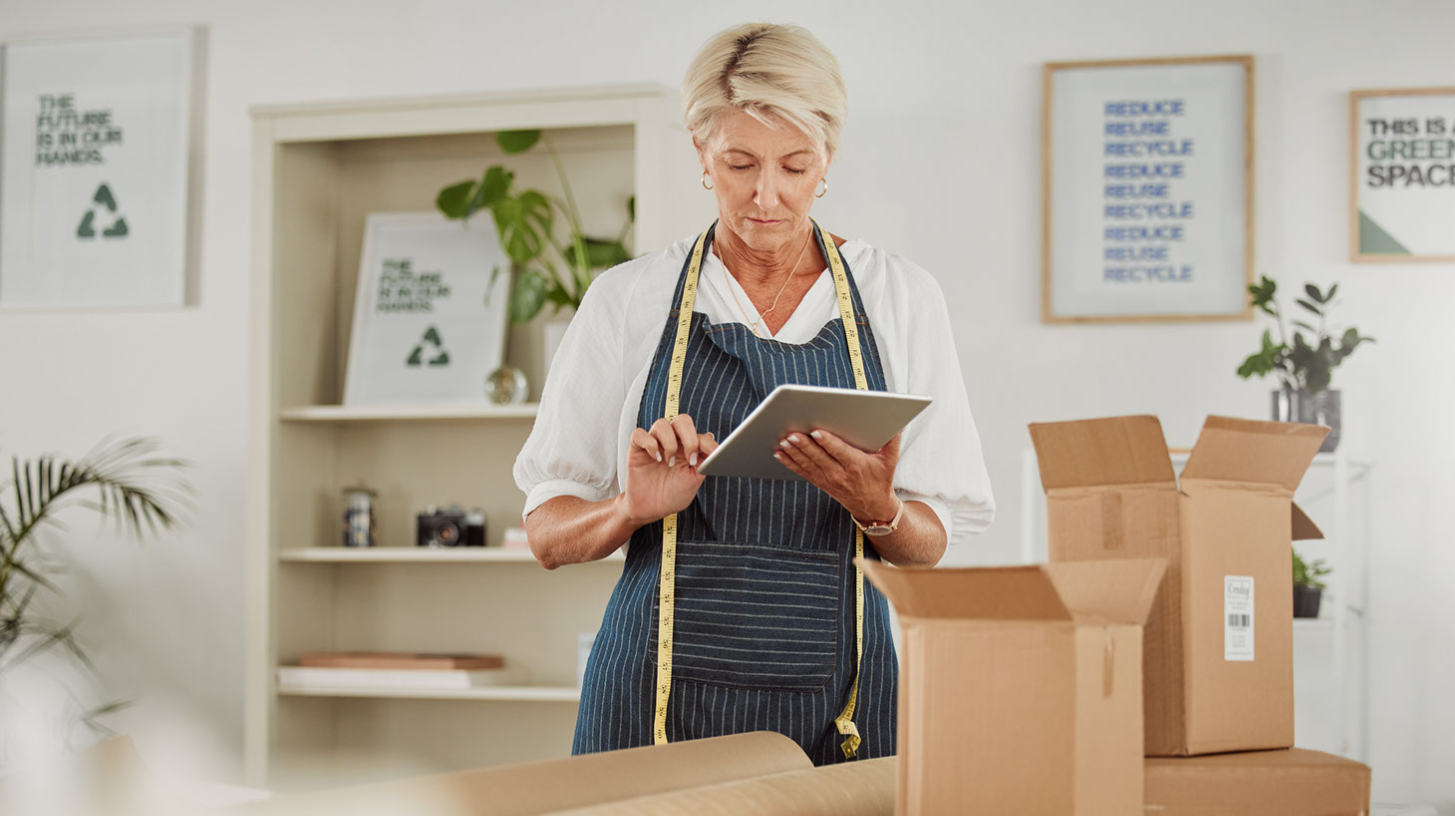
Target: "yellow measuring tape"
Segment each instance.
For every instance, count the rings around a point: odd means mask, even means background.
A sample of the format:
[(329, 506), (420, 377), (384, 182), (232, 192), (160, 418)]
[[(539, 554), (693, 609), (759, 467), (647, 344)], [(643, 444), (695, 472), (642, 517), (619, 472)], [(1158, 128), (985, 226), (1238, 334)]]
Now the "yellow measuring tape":
[[(659, 606), (654, 743), (666, 744), (666, 717), (670, 693), (673, 644), (673, 610), (677, 532), (677, 517), (675, 513), (663, 518), (662, 564), (659, 585)], [(683, 369), (701, 262), (707, 235), (704, 231), (695, 244), (685, 280), (669, 374), (664, 416), (671, 423), (678, 414)], [(857, 390), (868, 390), (862, 354), (846, 272), (832, 237), (816, 222), (812, 222), (825, 248), (833, 278)], [(840, 746), (846, 757), (853, 758), (862, 739), (852, 719), (855, 710), (863, 645), (864, 585), (862, 570), (855, 564), (856, 616), (856, 651), (854, 680), (846, 706), (835, 720), (837, 731), (846, 737)], [(863, 558), (863, 532), (855, 528), (855, 560)]]

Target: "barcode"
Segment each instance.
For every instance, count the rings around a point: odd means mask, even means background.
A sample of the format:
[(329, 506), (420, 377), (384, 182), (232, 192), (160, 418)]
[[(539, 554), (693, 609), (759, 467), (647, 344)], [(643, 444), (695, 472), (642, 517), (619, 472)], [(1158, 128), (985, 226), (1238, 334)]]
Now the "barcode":
[(1228, 620), (1227, 626), (1231, 628), (1248, 628), (1250, 625), (1250, 616), (1247, 614), (1230, 614), (1227, 616)]

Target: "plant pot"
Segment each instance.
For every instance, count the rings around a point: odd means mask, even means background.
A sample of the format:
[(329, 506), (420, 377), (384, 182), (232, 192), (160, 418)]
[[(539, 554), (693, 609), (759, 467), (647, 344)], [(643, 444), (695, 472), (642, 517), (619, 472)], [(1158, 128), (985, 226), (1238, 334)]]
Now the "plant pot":
[(1293, 617), (1298, 618), (1319, 618), (1321, 596), (1321, 588), (1297, 584), (1293, 584)]
[(1272, 417), (1273, 421), (1321, 425), (1329, 427), (1330, 431), (1320, 448), (1320, 452), (1331, 452), (1336, 450), (1340, 438), (1341, 424), (1341, 391), (1330, 389), (1314, 393), (1286, 388), (1272, 391)]

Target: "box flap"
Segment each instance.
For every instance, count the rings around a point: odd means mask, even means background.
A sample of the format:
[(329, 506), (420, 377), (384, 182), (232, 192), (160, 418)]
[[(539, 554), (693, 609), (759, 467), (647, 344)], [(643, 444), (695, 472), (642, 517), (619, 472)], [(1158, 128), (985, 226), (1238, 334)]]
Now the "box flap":
[(1324, 537), (1320, 529), (1305, 512), (1295, 503), (1291, 503), (1292, 515), (1292, 541), (1311, 540), (1322, 540)]
[(1176, 484), (1160, 422), (1153, 416), (1127, 416), (1121, 417), (1050, 423), (1031, 423), (1029, 428), (1038, 459), (1043, 488), (1047, 491), (1060, 488), (1136, 484)]
[(1063, 602), (1076, 619), (1089, 618), (1124, 624), (1141, 625), (1147, 618), (1166, 570), (1166, 558), (1134, 559), (1055, 562), (1043, 566), (1057, 590)]
[(1049, 575), (1038, 567), (961, 568), (957, 569), (897, 568), (865, 559), (856, 559), (868, 579), (886, 595), (902, 617), (960, 619), (1033, 620), (1071, 620), (1071, 614), (1058, 595)]
[(1183, 479), (1204, 479), (1278, 485), (1291, 492), (1297, 488), (1329, 430), (1324, 426), (1249, 420), (1209, 415), (1182, 473)]

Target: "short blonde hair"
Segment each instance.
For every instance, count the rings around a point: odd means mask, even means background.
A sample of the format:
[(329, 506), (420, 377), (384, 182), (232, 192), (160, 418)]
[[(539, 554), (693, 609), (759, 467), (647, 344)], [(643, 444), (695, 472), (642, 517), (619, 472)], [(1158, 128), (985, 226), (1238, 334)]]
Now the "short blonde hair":
[(836, 57), (816, 38), (803, 27), (759, 22), (740, 25), (717, 33), (701, 49), (688, 69), (683, 84), (684, 121), (688, 130), (704, 142), (711, 138), (721, 114), (732, 109), (742, 110), (772, 128), (772, 115), (794, 124), (819, 143), (829, 158), (835, 153), (847, 109), (846, 90)]

